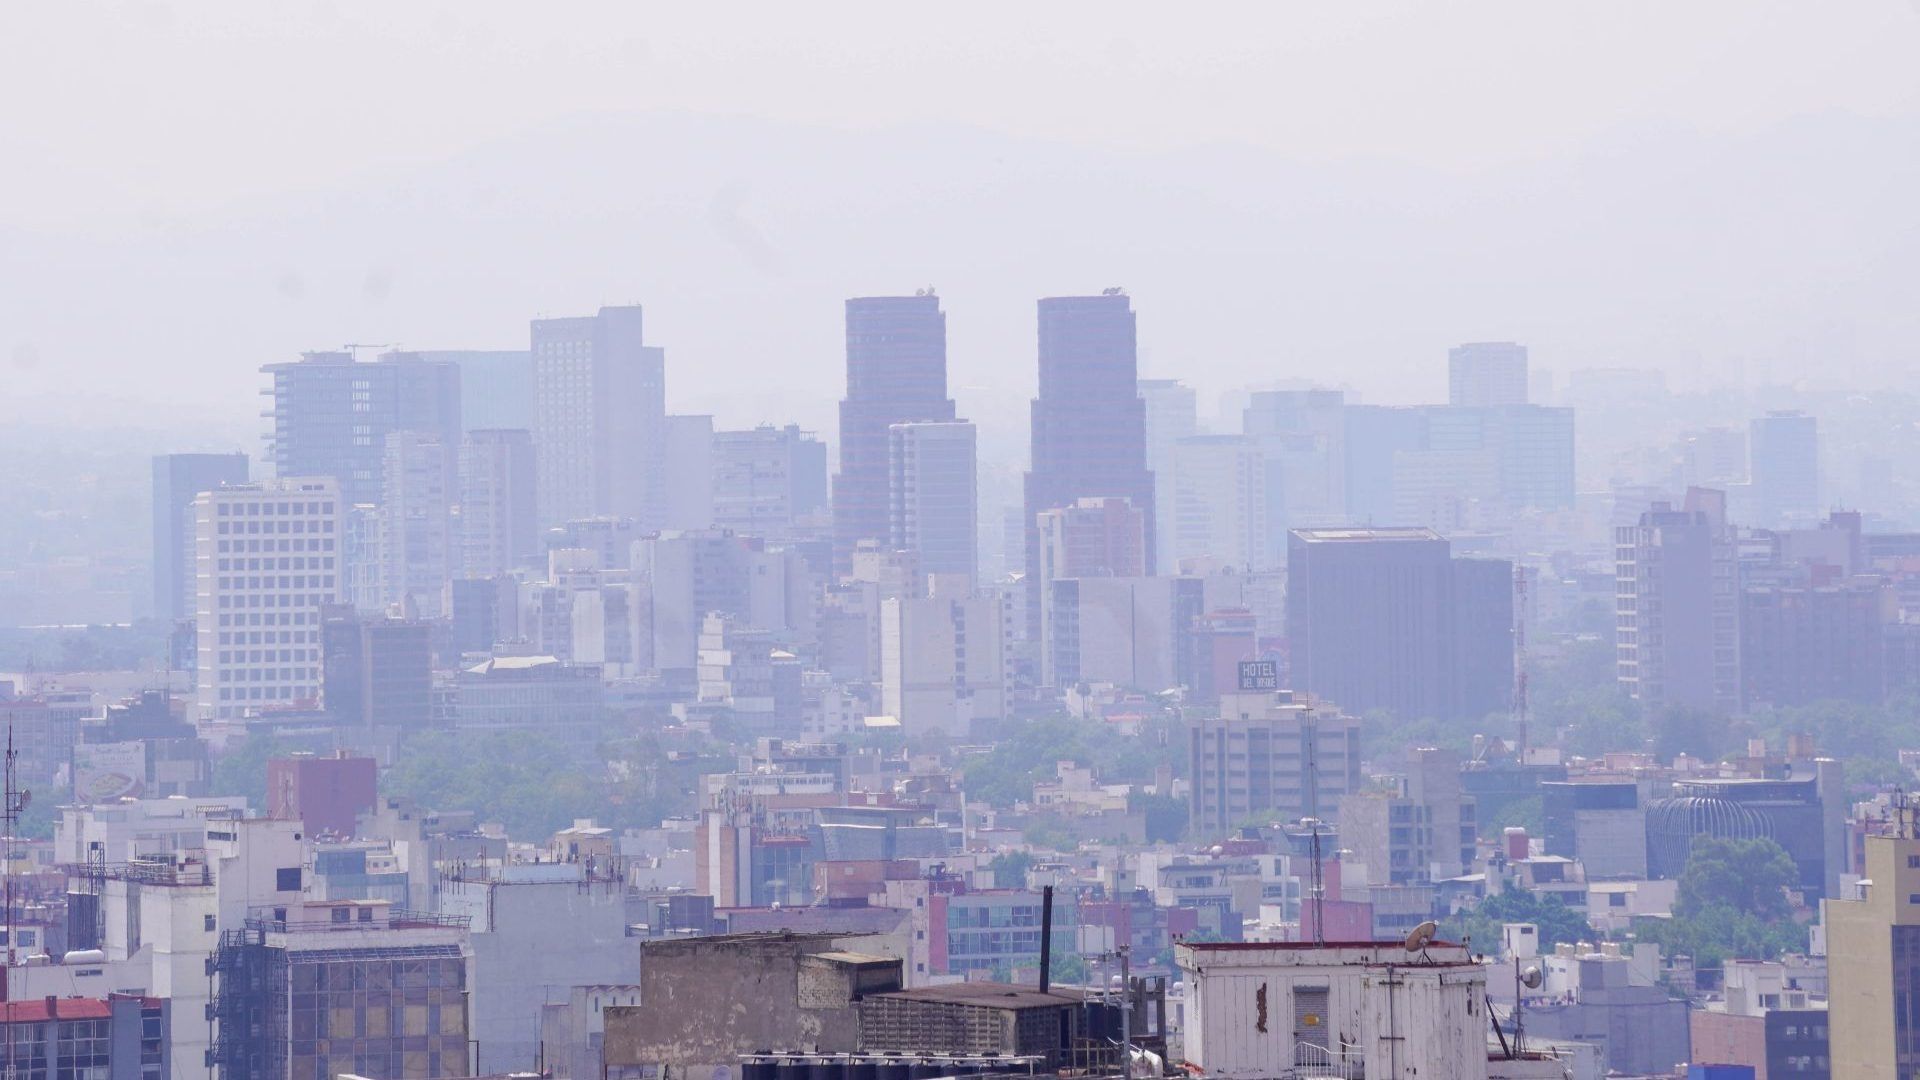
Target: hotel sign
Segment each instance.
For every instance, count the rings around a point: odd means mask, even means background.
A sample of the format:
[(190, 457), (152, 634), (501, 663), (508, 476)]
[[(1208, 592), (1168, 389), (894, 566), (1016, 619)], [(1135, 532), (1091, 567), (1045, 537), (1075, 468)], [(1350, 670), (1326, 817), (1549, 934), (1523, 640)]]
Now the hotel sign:
[(1280, 690), (1277, 661), (1270, 660), (1241, 661), (1238, 665), (1238, 690), (1245, 692), (1275, 691)]

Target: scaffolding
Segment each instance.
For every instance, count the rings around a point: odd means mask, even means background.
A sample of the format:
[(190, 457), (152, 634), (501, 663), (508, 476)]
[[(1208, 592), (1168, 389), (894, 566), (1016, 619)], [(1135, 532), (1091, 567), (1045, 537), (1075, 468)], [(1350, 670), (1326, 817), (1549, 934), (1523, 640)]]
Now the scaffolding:
[(208, 1011), (210, 1038), (206, 1063), (223, 1080), (251, 1080), (283, 1076), (286, 1065), (287, 954), (284, 949), (269, 946), (261, 929), (224, 930), (215, 955), (209, 960), (210, 996)]

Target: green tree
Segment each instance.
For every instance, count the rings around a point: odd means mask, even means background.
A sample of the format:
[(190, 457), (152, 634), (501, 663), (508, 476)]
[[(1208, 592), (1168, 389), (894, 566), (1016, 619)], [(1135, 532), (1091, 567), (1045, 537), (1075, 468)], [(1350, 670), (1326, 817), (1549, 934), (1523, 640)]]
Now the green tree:
[(1027, 874), (1036, 861), (1033, 855), (1025, 851), (1016, 851), (1002, 852), (991, 860), (988, 867), (994, 874), (994, 880), (996, 888), (1025, 888)]
[(39, 840), (52, 840), (58, 816), (57, 807), (53, 799), (30, 798), (18, 820), (16, 834), (20, 839)]
[(1054, 716), (1036, 719), (1014, 729), (990, 751), (969, 757), (960, 764), (968, 799), (1005, 808), (1032, 797), (1033, 783), (1054, 775), (1058, 761), (1071, 761), (1091, 767), (1103, 782), (1140, 784), (1151, 781), (1157, 768), (1167, 765), (1177, 777), (1185, 771), (1185, 741), (1170, 718), (1156, 716), (1145, 721), (1137, 735), (1119, 735), (1105, 722)]
[(1768, 922), (1748, 912), (1723, 905), (1716, 905), (1689, 915), (1663, 919), (1635, 920), (1635, 939), (1658, 944), (1667, 955), (1687, 955), (1692, 957), (1697, 968), (1717, 968), (1730, 959), (1776, 959), (1785, 952), (1803, 950), (1807, 945), (1806, 929), (1790, 920)]
[(252, 811), (265, 813), (267, 805), (267, 762), (272, 758), (286, 756), (301, 748), (297, 744), (272, 736), (255, 734), (247, 736), (232, 746), (214, 762), (211, 780), (212, 794), (224, 796), (245, 796)]
[(1084, 985), (1088, 976), (1088, 968), (1083, 957), (1075, 953), (1055, 949), (1049, 960), (1050, 981), (1063, 985)]
[(1508, 923), (1532, 923), (1538, 928), (1540, 949), (1550, 949), (1557, 944), (1594, 940), (1596, 935), (1583, 914), (1555, 899), (1515, 888), (1488, 897), (1472, 908), (1461, 911), (1443, 921), (1440, 934), (1443, 939), (1457, 942), (1470, 939), (1473, 950), (1493, 955), (1500, 949), (1502, 925)]
[(1736, 746), (1732, 725), (1728, 719), (1705, 710), (1685, 707), (1671, 707), (1662, 712), (1653, 725), (1654, 752), (1661, 761), (1668, 761), (1682, 752), (1711, 762), (1720, 760)]
[(1790, 856), (1776, 841), (1766, 837), (1742, 840), (1703, 836), (1694, 838), (1678, 884), (1674, 915), (1682, 917), (1697, 917), (1712, 909), (1723, 908), (1745, 913), (1765, 922), (1784, 920), (1790, 914), (1786, 892), (1800, 877)]
[(1771, 839), (1735, 840), (1700, 836), (1694, 840), (1679, 880), (1673, 918), (1664, 920), (1641, 920), (1636, 926), (1636, 937), (1659, 944), (1667, 953), (1692, 955), (1697, 967), (1717, 967), (1730, 958), (1773, 960), (1783, 953), (1806, 947), (1806, 930), (1791, 918), (1786, 892), (1799, 878), (1788, 852)]

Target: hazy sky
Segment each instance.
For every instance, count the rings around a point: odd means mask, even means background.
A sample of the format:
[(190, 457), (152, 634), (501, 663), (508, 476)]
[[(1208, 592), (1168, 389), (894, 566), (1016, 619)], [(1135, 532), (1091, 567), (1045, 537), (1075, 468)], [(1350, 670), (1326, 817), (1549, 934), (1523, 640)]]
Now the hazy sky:
[[(1322, 246), (1363, 228), (1371, 210), (1340, 193), (1445, 188), (1448, 200), (1490, 197), (1471, 220), (1500, 222), (1512, 182), (1514, 214), (1536, 233), (1579, 179), (1553, 170), (1600, 160), (1615, 181), (1699, 151), (1698, 176), (1740, 189), (1742, 153), (1807, 170), (1748, 194), (1753, 222), (1912, 201), (1915, 121), (1920, 120), (1920, 6), (1913, 2), (1131, 4), (12, 3), (0, 9), (0, 362), (10, 359), (14, 405), (83, 386), (249, 415), (258, 364), (305, 348), (400, 338), (413, 347), (517, 346), (534, 311), (585, 311), (603, 300), (640, 299), (674, 366), (676, 405), (721, 408), (724, 422), (763, 418), (732, 402), (741, 384), (771, 381), (809, 396), (802, 419), (820, 422), (839, 391), (836, 297), (940, 283), (954, 324), (954, 382), (1013, 402), (1030, 392), (1032, 296), (1128, 284), (1151, 368), (1198, 382), (1209, 395), (1261, 377), (1350, 381), (1381, 398), (1441, 359), (1451, 338), (1526, 336), (1543, 364), (1561, 368), (1607, 361), (1771, 374), (1806, 358), (1806, 341), (1837, 337), (1868, 371), (1911, 360), (1912, 235), (1856, 256), (1823, 224), (1768, 255), (1809, 274), (1777, 295), (1735, 279), (1709, 319), (1664, 310), (1604, 220), (1542, 259), (1549, 279), (1609, 262), (1613, 272), (1563, 281), (1526, 277), (1527, 236), (1498, 236), (1521, 301), (1475, 306), (1504, 287), (1496, 271), (1473, 269), (1473, 298), (1435, 297), (1446, 253), (1395, 277), (1396, 247), (1472, 245), (1446, 232), (1455, 202), (1382, 195), (1401, 231), (1361, 237), (1379, 268), (1287, 313), (1286, 364), (1239, 343), (1276, 333), (1255, 302), (1208, 305), (1212, 275), (1244, 277), (1258, 252), (1232, 258), (1163, 235), (1129, 248), (1124, 191), (1103, 221), (1071, 221), (1072, 191), (1121, 176), (1146, 209), (1204, 200), (1266, 220), (1326, 198)], [(577, 261), (534, 240), (614, 228), (614, 212), (581, 193), (573, 206), (550, 191), (590, 192), (602, 151), (641, 180), (615, 184), (667, 193), (618, 208), (620, 228), (654, 213), (702, 216), (699, 232), (659, 236)], [(902, 223), (951, 208), (1019, 219), (1003, 260), (961, 247), (996, 221), (930, 223), (912, 258), (887, 258)], [(484, 194), (521, 186), (540, 193), (413, 234), (405, 204), (430, 218), (474, 175)], [(674, 117), (673, 140), (596, 149), (597, 124)], [(716, 153), (789, 148), (729, 173), (703, 160), (701, 117), (726, 118)], [(1833, 178), (1805, 147), (1826, 147), (1829, 129), (1849, 157), (1836, 171), (1888, 174), (1867, 196)], [(952, 131), (1006, 169), (971, 171), (918, 140)], [(871, 223), (853, 188), (883, 162), (890, 187)], [(1675, 222), (1713, 212), (1725, 191), (1692, 191)], [(1746, 243), (1736, 221), (1685, 247)], [(330, 268), (351, 267), (352, 288), (327, 301)], [(1299, 195), (1264, 178), (1278, 168), (1303, 176)], [(471, 263), (483, 251), (505, 268), (482, 281)], [(1716, 271), (1690, 263), (1661, 293)], [(1819, 282), (1873, 282), (1873, 298)]]

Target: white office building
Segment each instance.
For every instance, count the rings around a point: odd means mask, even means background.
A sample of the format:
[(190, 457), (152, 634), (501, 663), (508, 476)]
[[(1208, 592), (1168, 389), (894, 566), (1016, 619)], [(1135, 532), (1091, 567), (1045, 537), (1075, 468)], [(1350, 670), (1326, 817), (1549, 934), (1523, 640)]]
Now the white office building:
[(321, 608), (342, 598), (342, 578), (339, 562), (342, 512), (338, 481), (332, 478), (287, 478), (204, 492), (195, 499), (196, 599), (196, 715), (203, 721), (236, 719), (264, 709), (317, 703), (321, 686)]
[(435, 435), (399, 430), (387, 435), (382, 503), (379, 510), (379, 576), (382, 605), (405, 612), (407, 617), (437, 619), (447, 613), (447, 594), (454, 563), (452, 501), (455, 483), (447, 450)]
[(1528, 352), (1525, 346), (1514, 342), (1483, 342), (1459, 345), (1449, 350), (1449, 404), (1456, 406), (1496, 406), (1523, 405), (1529, 403)]
[(1174, 522), (1170, 545), (1163, 541), (1162, 551), (1171, 545), (1180, 560), (1204, 560), (1213, 566), (1251, 569), (1266, 566), (1268, 542), (1265, 459), (1256, 440), (1241, 435), (1198, 435), (1179, 440), (1175, 448), (1173, 515)]
[(1006, 718), (1011, 612), (1001, 592), (953, 596), (937, 593), (933, 596), (888, 598), (881, 603), (882, 713), (896, 717), (909, 736), (937, 733), (956, 738), (968, 738), (975, 723)]
[(1175, 448), (1179, 440), (1198, 434), (1197, 395), (1193, 388), (1173, 379), (1140, 379), (1137, 384), (1139, 396), (1145, 404), (1146, 444), (1148, 467), (1154, 477), (1155, 536), (1161, 538), (1154, 573), (1172, 574), (1177, 563), (1177, 556), (1169, 539), (1175, 536), (1175, 497), (1174, 490)]
[(538, 470), (538, 491), (542, 522), (549, 525), (592, 516), (629, 517), (650, 530), (659, 527), (665, 515), (665, 464), (664, 351), (642, 344), (642, 312), (638, 306), (604, 307), (594, 316), (535, 320), (531, 328), (534, 381), (534, 438)]

